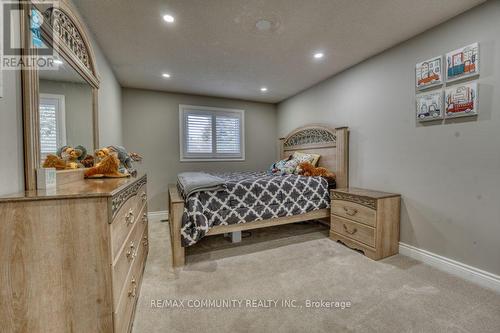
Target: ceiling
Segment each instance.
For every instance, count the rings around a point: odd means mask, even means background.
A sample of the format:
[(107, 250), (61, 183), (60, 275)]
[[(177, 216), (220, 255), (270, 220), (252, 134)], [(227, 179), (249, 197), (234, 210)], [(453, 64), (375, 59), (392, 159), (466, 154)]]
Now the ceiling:
[[(485, 1), (482, 0), (238, 0), (73, 0), (111, 63), (119, 81), (124, 87), (128, 87), (234, 98), (277, 103), (361, 61), (447, 20)], [(260, 32), (255, 23), (262, 18), (272, 23), (270, 30)], [(175, 23), (167, 24), (161, 17), (168, 13), (175, 17)], [(313, 59), (313, 53), (319, 49), (326, 55), (320, 60)], [(171, 79), (164, 79), (161, 74), (165, 72), (171, 73)], [(260, 91), (262, 86), (269, 88), (265, 94)]]

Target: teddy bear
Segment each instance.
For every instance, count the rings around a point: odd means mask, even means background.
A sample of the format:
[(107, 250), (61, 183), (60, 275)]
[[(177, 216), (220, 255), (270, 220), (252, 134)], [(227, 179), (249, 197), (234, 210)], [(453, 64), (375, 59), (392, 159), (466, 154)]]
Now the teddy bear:
[(67, 169), (67, 163), (63, 159), (56, 155), (50, 154), (48, 155), (47, 155), (43, 163), (42, 167), (45, 168), (54, 168), (57, 170), (63, 170)]
[(86, 157), (86, 149), (80, 145), (74, 148), (69, 146), (63, 146), (58, 150), (57, 155), (65, 161), (67, 165), (66, 169), (73, 169), (82, 168), (85, 166), (80, 161)]
[(138, 161), (142, 161), (142, 157), (136, 153), (128, 153), (124, 147), (118, 146), (107, 146), (96, 151), (95, 154), (98, 161), (101, 160), (112, 153), (116, 154), (120, 162), (119, 168), (119, 172), (125, 174), (127, 173), (134, 176), (138, 173), (137, 172), (132, 163)]
[(309, 162), (301, 162), (298, 167), (299, 171), (299, 175), (308, 176), (320, 176), (326, 179), (330, 182), (335, 180), (336, 179), (336, 175), (332, 172), (323, 167), (315, 167)]
[(93, 156), (92, 155), (87, 155), (83, 160), (82, 158), (81, 162), (85, 168), (89, 168), (94, 166), (94, 162), (95, 160)]
[(85, 178), (94, 177), (105, 177), (116, 178), (127, 177), (130, 175), (119, 172), (120, 161), (115, 153), (110, 153), (102, 158), (99, 162), (94, 165), (93, 167), (86, 169), (84, 174)]

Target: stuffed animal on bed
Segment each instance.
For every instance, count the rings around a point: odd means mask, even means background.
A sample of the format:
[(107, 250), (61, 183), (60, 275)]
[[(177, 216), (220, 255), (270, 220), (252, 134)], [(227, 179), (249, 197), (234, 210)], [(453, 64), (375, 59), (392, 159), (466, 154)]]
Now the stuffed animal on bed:
[(288, 158), (278, 161), (272, 165), (269, 169), (269, 173), (272, 175), (282, 175), (293, 174), (295, 171), (299, 163), (299, 161), (295, 159), (294, 160), (292, 156), (289, 156)]
[(134, 176), (137, 174), (137, 170), (133, 167), (133, 162), (138, 162), (142, 161), (142, 157), (136, 153), (128, 153), (124, 147), (118, 146), (107, 146), (96, 151), (95, 155), (98, 161), (111, 154), (111, 153), (115, 153), (118, 158), (120, 163), (119, 168), (119, 173), (126, 173), (130, 174)]
[(120, 162), (118, 158), (115, 153), (110, 153), (110, 154), (101, 159), (96, 165), (90, 168), (86, 169), (84, 174), (86, 178), (98, 178), (102, 177), (115, 178), (128, 177), (130, 174), (125, 174), (118, 171), (119, 170)]
[(298, 167), (299, 171), (299, 175), (308, 176), (320, 176), (326, 179), (330, 182), (330, 181), (334, 181), (336, 179), (336, 175), (332, 172), (323, 167), (315, 167), (309, 162), (301, 162)]

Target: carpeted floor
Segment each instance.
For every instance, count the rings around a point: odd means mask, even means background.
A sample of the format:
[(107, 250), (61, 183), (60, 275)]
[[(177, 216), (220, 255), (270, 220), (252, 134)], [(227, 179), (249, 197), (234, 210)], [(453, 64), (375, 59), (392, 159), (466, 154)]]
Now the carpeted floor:
[[(252, 236), (236, 246), (231, 244), (221, 236), (207, 237), (194, 247), (189, 249), (188, 264), (184, 269), (176, 272), (170, 269), (170, 257), (168, 223), (150, 220), (150, 249), (133, 328), (133, 333), (170, 332), (439, 332), (500, 332), (500, 295), (406, 257), (399, 255), (377, 262), (371, 260), (327, 238), (327, 228), (317, 224), (297, 224), (253, 231)], [(307, 308), (308, 300), (351, 302), (351, 306), (347, 307), (348, 303), (330, 303), (332, 308)], [(222, 299), (227, 301), (224, 308), (218, 308)], [(201, 304), (201, 300), (210, 300), (215, 303)]]

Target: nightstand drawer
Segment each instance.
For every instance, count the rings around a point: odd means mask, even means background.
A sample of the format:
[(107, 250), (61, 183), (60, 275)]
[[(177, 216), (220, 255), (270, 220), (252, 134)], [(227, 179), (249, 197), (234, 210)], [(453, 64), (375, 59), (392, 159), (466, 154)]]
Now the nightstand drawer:
[(375, 210), (357, 203), (347, 201), (343, 200), (332, 200), (331, 213), (336, 215), (342, 217), (358, 222), (374, 227), (376, 226), (376, 212)]
[(375, 248), (375, 229), (366, 225), (354, 222), (349, 220), (332, 214), (331, 219), (331, 230), (346, 237), (353, 239), (370, 246)]

